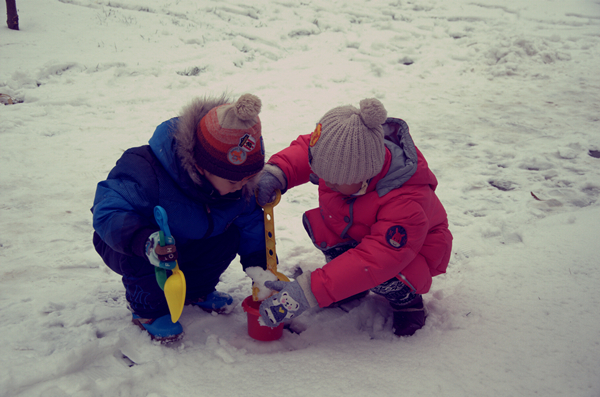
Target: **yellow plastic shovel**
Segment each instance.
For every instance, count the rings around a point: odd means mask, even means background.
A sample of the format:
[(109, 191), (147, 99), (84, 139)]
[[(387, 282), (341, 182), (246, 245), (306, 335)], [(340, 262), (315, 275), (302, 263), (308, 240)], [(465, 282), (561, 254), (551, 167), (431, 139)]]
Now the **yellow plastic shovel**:
[[(276, 190), (276, 197), (274, 201), (266, 204), (263, 207), (264, 216), (265, 236), (266, 249), (267, 269), (273, 273), (279, 280), (289, 282), (289, 278), (277, 271), (277, 262), (275, 236), (274, 217), (273, 208), (280, 202), (281, 196), (280, 190)], [(252, 290), (253, 300), (258, 302), (258, 295), (259, 289), (253, 286)]]
[[(177, 261), (175, 259), (171, 277), (167, 278), (165, 269), (157, 267), (155, 269), (155, 274), (159, 285), (164, 292), (171, 316), (172, 323), (176, 323), (181, 315), (186, 297), (186, 281), (183, 273), (179, 268)], [(168, 244), (172, 244), (173, 241), (168, 224), (168, 220), (166, 212), (161, 206), (156, 206), (154, 210), (155, 219), (160, 227), (160, 245), (164, 246)], [(167, 262), (171, 268), (174, 262)]]

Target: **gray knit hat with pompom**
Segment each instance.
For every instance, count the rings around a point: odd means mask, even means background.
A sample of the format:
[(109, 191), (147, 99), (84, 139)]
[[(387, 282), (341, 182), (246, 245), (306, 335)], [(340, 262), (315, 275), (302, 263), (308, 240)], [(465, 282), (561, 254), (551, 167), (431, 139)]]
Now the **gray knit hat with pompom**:
[(384, 133), (382, 125), (387, 117), (387, 113), (382, 103), (374, 98), (360, 100), (360, 110), (350, 105), (335, 108), (326, 113), (319, 122), (311, 137), (309, 152), (309, 158), (312, 170), (321, 178), (327, 182), (335, 184), (352, 184), (366, 181), (379, 173), (382, 169), (385, 158)]

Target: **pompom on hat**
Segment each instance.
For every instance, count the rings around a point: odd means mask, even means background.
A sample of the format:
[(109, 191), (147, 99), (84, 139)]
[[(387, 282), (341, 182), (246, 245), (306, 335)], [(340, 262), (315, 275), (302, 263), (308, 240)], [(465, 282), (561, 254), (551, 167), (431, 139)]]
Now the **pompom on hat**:
[(194, 158), (198, 166), (212, 174), (228, 180), (239, 181), (260, 172), (264, 165), (265, 154), (261, 131), (261, 123), (258, 115), (261, 109), (261, 102), (259, 98), (251, 94), (243, 94), (235, 103), (222, 105), (211, 109), (199, 122), (196, 131), (197, 141), (194, 150)]
[(335, 108), (327, 112), (321, 119), (311, 137), (309, 151), (309, 160), (313, 171), (321, 178), (327, 182), (337, 184), (352, 184), (364, 182), (378, 174), (382, 169), (385, 158), (384, 133), (382, 125), (387, 117), (387, 112), (382, 103), (374, 98), (360, 100), (360, 109), (350, 105)]

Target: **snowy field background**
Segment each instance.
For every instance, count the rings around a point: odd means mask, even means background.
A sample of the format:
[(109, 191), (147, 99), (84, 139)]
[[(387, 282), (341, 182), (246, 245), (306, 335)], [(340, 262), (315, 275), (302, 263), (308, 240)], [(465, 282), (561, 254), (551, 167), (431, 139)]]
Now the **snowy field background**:
[[(174, 0), (17, 0), (21, 31), (0, 27), (0, 93), (10, 96), (16, 104), (0, 107), (0, 396), (398, 396), (600, 396), (600, 276), (599, 272), (600, 176), (600, 4), (599, 0), (375, 0), (301, 1)], [(146, 144), (158, 124), (174, 116), (195, 96), (218, 95), (226, 91), (236, 97), (249, 91), (262, 99), (263, 134), (268, 156), (287, 146), (297, 135), (311, 132), (321, 116), (333, 107), (376, 96), (384, 103), (390, 116), (403, 118), (439, 180), (438, 193), (447, 210), (455, 244), (447, 274), (435, 278), (431, 292), (424, 297), (430, 314), (425, 327), (410, 339), (392, 336), (388, 305), (371, 294), (346, 313), (339, 309), (316, 309), (294, 320), (298, 335), (287, 332), (276, 342), (256, 342), (247, 335), (245, 314), (239, 305), (252, 287), (236, 259), (217, 288), (233, 295), (238, 305), (229, 316), (214, 316), (187, 306), (181, 318), (187, 336), (171, 348), (156, 344), (131, 323), (120, 278), (104, 265), (92, 246), (91, 207), (97, 182), (104, 179), (125, 148)], [(301, 227), (301, 213), (317, 204), (316, 187), (307, 185), (289, 191), (275, 209), (279, 270), (290, 275), (296, 266), (311, 270), (325, 263)]]

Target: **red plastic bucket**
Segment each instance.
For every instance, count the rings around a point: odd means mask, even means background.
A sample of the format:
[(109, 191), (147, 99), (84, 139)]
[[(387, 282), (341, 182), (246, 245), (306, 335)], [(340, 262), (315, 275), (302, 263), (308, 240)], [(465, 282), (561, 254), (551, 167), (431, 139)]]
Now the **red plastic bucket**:
[(260, 313), (259, 312), (260, 302), (254, 301), (252, 296), (248, 296), (242, 303), (242, 307), (247, 314), (248, 334), (254, 339), (262, 341), (270, 341), (277, 340), (282, 336), (283, 330), (283, 322), (276, 327), (271, 327), (259, 324)]

